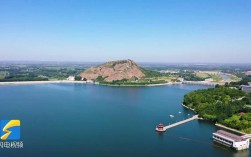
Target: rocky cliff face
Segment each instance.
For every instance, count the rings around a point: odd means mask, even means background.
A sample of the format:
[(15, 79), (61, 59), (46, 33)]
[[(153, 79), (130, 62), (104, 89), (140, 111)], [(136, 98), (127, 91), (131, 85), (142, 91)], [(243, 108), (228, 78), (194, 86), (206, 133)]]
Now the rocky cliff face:
[(119, 61), (114, 61), (108, 62), (98, 66), (89, 68), (80, 74), (81, 77), (84, 78), (94, 80), (98, 78), (100, 75), (103, 79), (104, 77), (104, 81), (111, 82), (114, 80), (131, 79), (136, 77), (139, 79), (145, 76), (143, 72), (142, 72), (140, 68), (136, 63), (131, 60), (121, 60)]

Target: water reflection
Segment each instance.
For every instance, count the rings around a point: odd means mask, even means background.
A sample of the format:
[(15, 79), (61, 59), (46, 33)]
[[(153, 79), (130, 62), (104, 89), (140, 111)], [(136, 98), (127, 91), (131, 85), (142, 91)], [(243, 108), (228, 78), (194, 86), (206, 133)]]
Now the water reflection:
[(234, 154), (233, 153), (233, 157), (249, 157), (249, 151), (247, 150), (242, 150), (244, 151), (239, 151)]

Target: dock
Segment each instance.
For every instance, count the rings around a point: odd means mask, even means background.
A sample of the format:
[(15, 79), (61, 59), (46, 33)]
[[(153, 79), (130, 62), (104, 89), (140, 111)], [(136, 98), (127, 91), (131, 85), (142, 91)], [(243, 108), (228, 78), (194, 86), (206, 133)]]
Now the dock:
[[(189, 122), (193, 120), (199, 119), (198, 115), (194, 115), (193, 117), (180, 121), (166, 126), (164, 126), (162, 130), (161, 131), (161, 132), (166, 131), (166, 130), (174, 127), (185, 123)], [(156, 127), (156, 131), (159, 131), (157, 129)]]

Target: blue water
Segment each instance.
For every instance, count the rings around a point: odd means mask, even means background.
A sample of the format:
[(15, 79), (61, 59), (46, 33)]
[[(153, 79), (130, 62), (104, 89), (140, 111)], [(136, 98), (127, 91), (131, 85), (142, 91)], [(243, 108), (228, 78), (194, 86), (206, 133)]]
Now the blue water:
[[(185, 93), (200, 88), (205, 88), (205, 86), (182, 85), (151, 87), (112, 87), (93, 85), (71, 84), (43, 84), (39, 85), (16, 85), (0, 86), (0, 119), (21, 119), (21, 139), (24, 144), (24, 149), (4, 149), (0, 148), (0, 157), (19, 157), (67, 157), (71, 156), (78, 157), (98, 157), (102, 156), (107, 157), (153, 157), (158, 156), (185, 157), (189, 156), (194, 157), (245, 157), (251, 154), (250, 151), (237, 152), (231, 149), (213, 143), (211, 138), (212, 133), (218, 129), (211, 123), (203, 121), (193, 121), (171, 129), (163, 134), (159, 134), (154, 131), (156, 125), (161, 122), (166, 125), (183, 119), (193, 115), (191, 111), (186, 109), (181, 106), (182, 99)], [(175, 115), (174, 119), (169, 117), (170, 114)]]
[(231, 81), (231, 78), (227, 75), (223, 73), (218, 75), (225, 81)]

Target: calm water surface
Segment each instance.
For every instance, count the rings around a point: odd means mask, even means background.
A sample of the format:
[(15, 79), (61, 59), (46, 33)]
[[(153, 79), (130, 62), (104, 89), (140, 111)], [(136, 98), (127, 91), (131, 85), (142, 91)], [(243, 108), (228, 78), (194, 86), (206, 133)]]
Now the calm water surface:
[[(184, 157), (248, 157), (251, 150), (238, 152), (213, 143), (211, 137), (212, 133), (218, 129), (211, 123), (202, 121), (193, 121), (171, 129), (165, 133), (160, 135), (154, 131), (156, 125), (161, 122), (167, 124), (179, 121), (194, 114), (181, 106), (182, 99), (184, 94), (190, 91), (201, 88), (206, 88), (201, 86), (182, 85), (151, 87), (110, 87), (93, 85), (71, 84), (45, 84), (41, 85), (16, 85), (0, 86), (0, 119), (21, 119), (21, 139), (24, 143), (24, 149), (19, 150), (11, 149), (0, 149), (0, 157), (67, 157), (71, 156), (78, 157), (153, 157), (157, 156)], [(169, 117), (170, 114), (175, 115), (174, 119)]]

